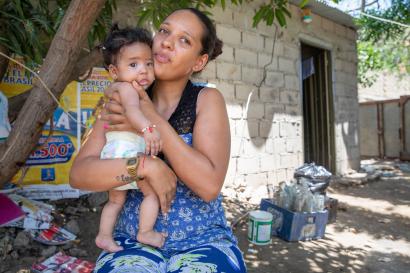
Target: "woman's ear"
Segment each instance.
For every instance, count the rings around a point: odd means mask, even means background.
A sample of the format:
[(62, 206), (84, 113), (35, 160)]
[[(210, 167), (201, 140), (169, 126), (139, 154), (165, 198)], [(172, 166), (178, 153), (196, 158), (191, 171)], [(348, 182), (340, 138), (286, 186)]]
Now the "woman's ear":
[(198, 72), (202, 70), (205, 66), (207, 63), (209, 58), (208, 54), (204, 54), (200, 56), (197, 59), (193, 68), (193, 72)]
[(116, 67), (114, 65), (110, 64), (108, 68), (108, 71), (111, 77), (114, 81), (117, 80), (118, 76), (118, 71)]

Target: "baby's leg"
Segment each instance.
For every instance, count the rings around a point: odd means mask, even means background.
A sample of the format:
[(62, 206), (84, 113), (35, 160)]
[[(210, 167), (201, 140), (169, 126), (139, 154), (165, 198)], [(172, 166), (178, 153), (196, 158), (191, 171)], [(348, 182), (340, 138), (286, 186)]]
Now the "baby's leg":
[(139, 231), (137, 236), (137, 240), (142, 243), (156, 247), (162, 247), (164, 243), (165, 239), (164, 234), (154, 231), (154, 226), (158, 215), (159, 207), (159, 201), (155, 193), (149, 184), (145, 181), (141, 181), (137, 184), (144, 195), (144, 198), (141, 204), (140, 210), (139, 227)]
[(105, 205), (102, 211), (100, 222), (99, 232), (97, 236), (95, 241), (97, 246), (102, 249), (109, 252), (116, 252), (122, 250), (123, 248), (117, 245), (113, 239), (112, 235), (117, 218), (121, 210), (126, 198), (126, 191), (109, 190), (109, 200)]

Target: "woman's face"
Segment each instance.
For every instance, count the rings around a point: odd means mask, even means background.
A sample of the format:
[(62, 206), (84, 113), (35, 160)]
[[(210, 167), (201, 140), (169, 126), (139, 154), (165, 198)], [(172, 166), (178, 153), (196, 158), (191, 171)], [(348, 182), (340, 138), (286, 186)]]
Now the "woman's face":
[(161, 25), (157, 33), (154, 38), (153, 43), (154, 69), (156, 78), (163, 80), (170, 80), (183, 78), (187, 78), (194, 72), (200, 71), (205, 66), (208, 59), (208, 54), (199, 55), (202, 49), (201, 39), (204, 31), (204, 26), (197, 16), (191, 12), (186, 10), (179, 10), (168, 16)]

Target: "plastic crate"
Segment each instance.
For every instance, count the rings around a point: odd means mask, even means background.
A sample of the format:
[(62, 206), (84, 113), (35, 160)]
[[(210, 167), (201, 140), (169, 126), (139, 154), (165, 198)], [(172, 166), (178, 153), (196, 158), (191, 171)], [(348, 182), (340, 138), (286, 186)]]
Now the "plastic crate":
[(301, 241), (319, 239), (323, 237), (325, 233), (326, 224), (328, 219), (328, 211), (316, 212), (311, 213), (303, 212), (293, 212), (273, 204), (270, 199), (261, 199), (260, 209), (273, 213), (272, 234), (287, 241)]

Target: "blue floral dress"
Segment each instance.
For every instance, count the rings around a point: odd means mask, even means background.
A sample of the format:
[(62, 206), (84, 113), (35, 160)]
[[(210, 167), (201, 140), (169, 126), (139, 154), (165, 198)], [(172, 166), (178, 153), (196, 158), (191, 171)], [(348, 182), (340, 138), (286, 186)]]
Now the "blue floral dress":
[[(242, 255), (237, 245), (237, 241), (226, 221), (221, 195), (211, 202), (205, 202), (189, 189), (182, 181), (178, 181), (175, 197), (167, 218), (160, 214), (153, 229), (160, 232), (164, 232), (168, 235), (163, 248), (157, 249), (141, 244), (136, 241), (139, 219), (139, 207), (144, 195), (138, 190), (129, 190), (125, 204), (117, 222), (114, 237), (118, 244), (125, 249), (115, 253), (102, 252), (97, 261), (95, 271), (99, 273), (112, 272), (154, 272), (158, 273), (173, 272), (227, 272), (246, 272)], [(202, 87), (194, 85), (189, 81), (183, 92), (181, 99), (175, 111), (168, 121), (188, 145), (192, 145), (192, 133), (196, 116), (196, 101)]]

